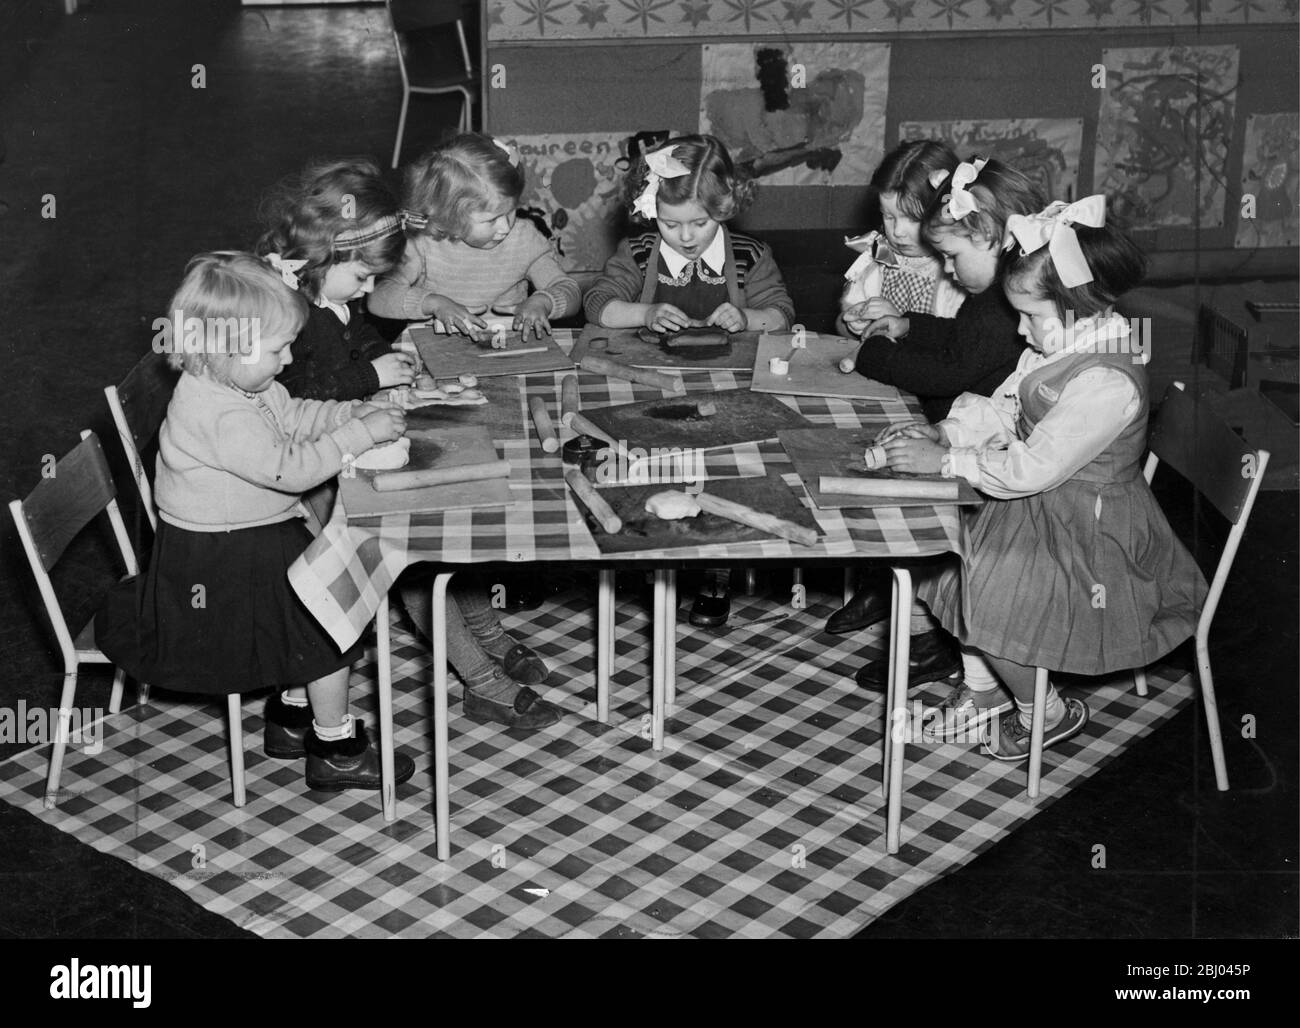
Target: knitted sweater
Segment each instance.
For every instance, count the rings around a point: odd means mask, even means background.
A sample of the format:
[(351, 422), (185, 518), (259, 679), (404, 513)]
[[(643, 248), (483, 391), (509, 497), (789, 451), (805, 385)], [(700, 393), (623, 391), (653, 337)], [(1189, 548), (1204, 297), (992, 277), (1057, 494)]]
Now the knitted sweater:
[(947, 416), (953, 400), (965, 391), (988, 397), (1014, 371), (1024, 345), (1018, 333), (1019, 315), (1010, 305), (998, 283), (966, 300), (952, 319), (920, 314), (907, 314), (910, 326), (908, 336), (898, 343), (881, 335), (865, 339), (857, 355), (857, 370), (865, 376), (913, 392), (920, 400), (926, 417), (934, 423)]
[(560, 268), (553, 248), (530, 221), (521, 217), (503, 241), (492, 249), (481, 249), (459, 242), (422, 235), (408, 242), (402, 264), (377, 282), (369, 302), (369, 310), (381, 317), (412, 320), (428, 320), (422, 304), (427, 295), (443, 295), (466, 307), (518, 304), (527, 298), (530, 281), (536, 292), (550, 297), (553, 305), (549, 317), (557, 320), (576, 310), (580, 302), (579, 285)]
[(375, 445), (363, 422), (352, 418), (352, 403), (293, 399), (278, 381), (253, 396), (211, 378), (182, 373), (160, 431), (155, 494), (161, 519), (189, 531), (219, 532), (275, 523), (303, 515), (299, 496), (339, 473), (345, 454), (359, 455)]
[[(607, 262), (601, 276), (584, 297), (584, 307), (588, 321), (599, 325), (601, 312), (612, 301), (640, 302), (648, 260), (659, 237), (657, 231), (648, 231), (622, 241)], [(794, 306), (769, 247), (753, 237), (733, 232), (730, 236), (735, 257), (737, 284), (742, 297), (742, 307), (754, 310), (776, 308), (786, 319), (787, 325), (794, 323)]]
[(306, 323), (291, 347), (292, 361), (276, 378), (292, 396), (318, 400), (347, 400), (364, 398), (379, 390), (379, 378), (371, 360), (393, 351), (390, 344), (381, 337), (376, 329), (364, 321), (357, 300), (347, 305), (352, 318), (344, 325), (335, 312), (327, 307), (312, 306)]

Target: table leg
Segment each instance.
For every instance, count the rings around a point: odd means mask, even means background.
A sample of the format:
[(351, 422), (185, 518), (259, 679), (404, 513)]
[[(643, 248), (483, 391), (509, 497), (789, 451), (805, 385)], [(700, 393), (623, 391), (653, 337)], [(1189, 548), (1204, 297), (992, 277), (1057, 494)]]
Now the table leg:
[(905, 750), (908, 731), (907, 718), (907, 702), (910, 650), (910, 612), (913, 596), (911, 575), (909, 569), (894, 567), (893, 572), (895, 587), (894, 620), (890, 691), (890, 731), (897, 734), (891, 753), (887, 824), (887, 853), (894, 854), (900, 849), (901, 807)]
[(382, 789), (381, 798), (384, 821), (393, 822), (396, 818), (396, 805), (394, 773), (393, 717), (390, 625), (389, 618), (389, 600), (386, 594), (381, 599), (375, 618), (377, 649), (377, 670), (378, 674), (377, 699), (380, 742), (381, 777)]
[(439, 860), (449, 860), (450, 854), (449, 774), (446, 644), (446, 590), (453, 573), (438, 573), (435, 578), (432, 589), (432, 611), (435, 793), (436, 851)]
[(892, 684), (894, 679), (895, 661), (897, 650), (896, 627), (899, 621), (899, 589), (897, 580), (891, 577), (891, 589), (890, 612), (887, 648), (887, 671), (883, 713), (885, 719), (882, 738), (881, 791), (882, 798), (888, 799), (891, 785), (890, 772), (893, 740), (892, 725)]
[(678, 607), (676, 570), (667, 570), (665, 575), (664, 622), (664, 677), (665, 711), (675, 705), (676, 700), (675, 679), (675, 657)]
[(652, 747), (655, 752), (662, 751), (664, 738), (666, 657), (665, 650), (665, 622), (666, 572), (658, 570), (654, 572), (654, 596), (652, 608), (652, 709), (651, 713)]
[(597, 720), (601, 723), (609, 723), (609, 689), (613, 663), (614, 647), (615, 570), (599, 570), (598, 579), (596, 657)]

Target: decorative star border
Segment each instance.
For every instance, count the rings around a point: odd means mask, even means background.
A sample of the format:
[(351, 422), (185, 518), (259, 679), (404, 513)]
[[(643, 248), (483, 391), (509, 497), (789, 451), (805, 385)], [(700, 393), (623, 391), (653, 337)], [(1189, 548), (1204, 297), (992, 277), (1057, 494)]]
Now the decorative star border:
[(1080, 29), (1197, 25), (1213, 25), (1295, 23), (1300, 0), (485, 0), (489, 42), (609, 38), (613, 39), (784, 35), (805, 34), (887, 33), (1045, 29)]

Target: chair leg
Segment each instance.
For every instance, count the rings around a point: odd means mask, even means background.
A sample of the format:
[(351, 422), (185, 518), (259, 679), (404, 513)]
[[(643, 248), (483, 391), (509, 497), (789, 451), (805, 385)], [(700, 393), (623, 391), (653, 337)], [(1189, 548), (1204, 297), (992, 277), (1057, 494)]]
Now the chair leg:
[(1028, 797), (1035, 800), (1038, 796), (1041, 778), (1043, 750), (1043, 744), (1045, 733), (1045, 707), (1049, 678), (1048, 669), (1036, 668), (1034, 703), (1031, 728), (1031, 739), (1028, 775)]
[(851, 601), (856, 590), (856, 575), (853, 568), (846, 568), (844, 572), (843, 581), (843, 605), (847, 605)]
[(910, 621), (908, 616), (913, 600), (912, 576), (907, 568), (895, 567), (892, 574), (894, 580), (890, 680), (888, 704), (889, 714), (887, 727), (888, 739), (892, 739), (888, 770), (889, 781), (887, 802), (886, 849), (889, 854), (897, 854), (901, 845), (901, 825), (903, 784), (907, 734), (907, 701), (910, 649)]
[(596, 663), (597, 719), (601, 724), (607, 724), (609, 719), (609, 692), (614, 650), (614, 621), (615, 571), (603, 569), (598, 572)]
[(229, 731), (230, 757), (234, 806), (239, 809), (246, 805), (246, 789), (242, 724), (242, 707), (240, 694), (232, 693), (227, 696)]
[(1134, 670), (1135, 693), (1140, 697), (1148, 697), (1148, 684), (1145, 668)]
[(792, 580), (791, 578), (792, 589), (795, 587), (802, 586), (803, 582), (803, 572), (801, 567), (794, 567), (792, 570)]
[(151, 689), (150, 685), (145, 682), (137, 682), (137, 693), (139, 705), (146, 706), (149, 704)]
[(665, 614), (664, 610), (666, 589), (665, 572), (655, 570), (652, 612), (652, 676), (651, 731), (652, 751), (658, 752), (662, 751), (664, 734), (665, 655), (664, 648), (665, 626)]
[(381, 770), (381, 790), (382, 810), (385, 821), (391, 822), (396, 819), (395, 773), (394, 766), (391, 646), (388, 598), (386, 594), (381, 600), (376, 612), (375, 621), (377, 644), (377, 690)]
[(46, 794), (44, 804), (47, 810), (56, 809), (62, 768), (67, 746), (72, 706), (75, 701), (75, 696), (78, 672), (75, 666), (65, 671), (58, 715), (58, 726), (56, 730), (47, 780)]
[(404, 90), (404, 93), (399, 116), (399, 121), (392, 161), (392, 168), (397, 169), (399, 162), (402, 142), (410, 97), (409, 91)]
[(745, 595), (751, 597), (756, 595), (758, 590), (756, 569), (752, 565), (744, 568), (743, 573), (743, 590)]
[(124, 690), (125, 672), (122, 668), (115, 668), (109, 703), (109, 713), (116, 714), (120, 712)]
[(1228, 791), (1229, 785), (1223, 743), (1210, 662), (1208, 652), (1208, 640), (1198, 633), (1196, 641), (1196, 651), (1201, 690), (1211, 748), (1217, 787), (1219, 791)]
[(447, 587), (453, 572), (436, 574), (432, 589), (432, 618), (434, 721), (434, 760), (436, 851), (439, 861), (450, 860), (450, 824), (447, 675), (446, 652), (446, 631)]

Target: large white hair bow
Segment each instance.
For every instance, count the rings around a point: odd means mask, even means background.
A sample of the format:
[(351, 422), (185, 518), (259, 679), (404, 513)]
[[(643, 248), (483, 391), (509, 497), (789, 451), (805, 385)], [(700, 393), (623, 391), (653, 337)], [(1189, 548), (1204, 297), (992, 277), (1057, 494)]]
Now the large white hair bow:
[(282, 258), (279, 253), (268, 253), (263, 259), (279, 272), (284, 283), (294, 290), (298, 290), (300, 284), (296, 272), (306, 265), (307, 260), (293, 260)]
[(675, 147), (669, 146), (646, 154), (645, 158), (648, 169), (646, 184), (634, 202), (633, 210), (648, 220), (654, 220), (657, 216), (657, 193), (661, 180), (679, 177), (690, 174), (690, 170), (673, 156)]
[(1055, 201), (1038, 214), (1033, 216), (1013, 215), (1008, 218), (1007, 231), (1019, 244), (1023, 254), (1031, 253), (1046, 245), (1061, 282), (1067, 289), (1090, 283), (1094, 277), (1083, 253), (1073, 226), (1077, 224), (1097, 228), (1105, 225), (1105, 195), (1097, 194), (1069, 204), (1063, 201)]
[[(974, 197), (966, 187), (974, 182), (988, 160), (981, 158), (974, 158), (972, 162), (963, 162), (952, 172), (949, 195), (945, 199), (948, 214), (954, 221), (958, 221), (979, 209)], [(932, 187), (937, 189), (947, 176), (942, 170), (936, 170), (929, 180)]]

